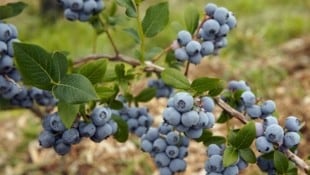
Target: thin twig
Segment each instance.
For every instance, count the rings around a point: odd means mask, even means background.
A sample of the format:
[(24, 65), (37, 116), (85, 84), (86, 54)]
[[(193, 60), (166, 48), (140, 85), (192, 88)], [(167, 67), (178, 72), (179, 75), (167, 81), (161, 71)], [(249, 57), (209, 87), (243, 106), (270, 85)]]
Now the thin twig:
[(107, 29), (105, 32), (106, 33), (109, 40), (114, 50), (115, 54), (115, 55), (119, 55), (119, 51), (111, 35)]
[(107, 59), (111, 61), (120, 61), (129, 64), (133, 66), (139, 66), (140, 64), (140, 62), (133, 58), (123, 55), (115, 55), (115, 56), (104, 54), (94, 54), (96, 55), (91, 55), (81, 58), (80, 58), (73, 62), (74, 66), (78, 66), (82, 64), (86, 63), (93, 60), (103, 59)]
[(184, 74), (187, 78), (189, 71), (190, 63), (191, 62), (187, 61), (185, 70)]
[(158, 61), (165, 53), (169, 52), (172, 48), (172, 46), (171, 45), (167, 47), (153, 58), (152, 59), (153, 64), (154, 63)]
[(233, 117), (234, 117), (244, 124), (246, 124), (248, 122), (245, 116), (241, 113), (233, 108), (224, 101), (219, 97), (214, 97), (215, 101), (218, 105), (220, 107), (225, 111), (231, 115)]
[(308, 174), (310, 173), (310, 166), (302, 159), (295, 154), (293, 153), (288, 149), (284, 149), (283, 151), (287, 158), (294, 162), (295, 164), (296, 162), (296, 165), (302, 169)]

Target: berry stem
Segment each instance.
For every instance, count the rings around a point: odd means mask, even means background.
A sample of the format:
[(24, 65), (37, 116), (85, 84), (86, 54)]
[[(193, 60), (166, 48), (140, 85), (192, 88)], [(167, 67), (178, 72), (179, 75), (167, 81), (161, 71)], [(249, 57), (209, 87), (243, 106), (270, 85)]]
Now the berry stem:
[(107, 30), (105, 31), (108, 38), (114, 50), (116, 56), (120, 55), (119, 54), (118, 48), (117, 47), (109, 31), (110, 30)]
[(152, 58), (152, 62), (154, 62), (154, 63), (158, 61), (163, 55), (171, 50), (172, 50), (172, 46), (171, 45), (167, 47), (157, 55), (156, 56)]
[(209, 16), (205, 15), (202, 20), (199, 24), (194, 34), (193, 35), (193, 39), (195, 39), (195, 41), (198, 37), (199, 33), (199, 29), (202, 28), (203, 25), (205, 21), (209, 19)]
[(189, 70), (190, 64), (190, 62), (188, 61), (187, 60), (186, 67), (184, 74), (187, 78)]

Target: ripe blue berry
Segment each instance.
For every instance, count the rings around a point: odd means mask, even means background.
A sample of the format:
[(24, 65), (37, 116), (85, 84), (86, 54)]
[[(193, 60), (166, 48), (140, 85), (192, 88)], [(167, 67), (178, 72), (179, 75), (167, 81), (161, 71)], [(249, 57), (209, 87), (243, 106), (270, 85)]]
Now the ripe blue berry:
[(223, 175), (238, 175), (239, 174), (239, 170), (237, 165), (231, 165), (233, 166), (226, 167), (224, 170)]
[(201, 50), (201, 54), (204, 56), (211, 55), (214, 51), (214, 46), (213, 42), (209, 41), (206, 41), (202, 43), (201, 46), (202, 47)]
[(196, 129), (194, 128), (189, 128), (186, 132), (185, 130), (185, 135), (190, 138), (194, 139), (198, 138), (202, 135), (203, 131), (203, 129), (201, 128)]
[(211, 17), (212, 17), (214, 13), (217, 8), (217, 5), (213, 3), (208, 3), (205, 7), (204, 9), (206, 14), (207, 15)]
[(259, 118), (262, 114), (260, 106), (256, 105), (252, 105), (254, 106), (248, 107), (246, 109), (246, 113), (253, 119)]
[(210, 144), (207, 149), (207, 153), (208, 157), (212, 157), (214, 155), (222, 155), (223, 153), (223, 149), (216, 144)]
[(227, 20), (227, 25), (229, 26), (230, 30), (234, 28), (235, 26), (236, 28), (237, 21), (234, 15), (232, 14), (230, 14), (228, 19)]
[(80, 138), (78, 130), (74, 128), (71, 128), (67, 130), (63, 133), (62, 138), (64, 143), (67, 144), (75, 144), (79, 142), (80, 140)]
[(105, 139), (111, 135), (113, 130), (112, 129), (111, 125), (107, 124), (106, 124), (102, 126), (98, 126), (96, 129), (96, 130), (95, 134), (91, 137), (92, 140), (96, 142), (100, 142)]
[(179, 148), (178, 147), (173, 145), (169, 145), (169, 147), (168, 145), (165, 151), (168, 157), (171, 158), (176, 158), (178, 156), (179, 152)]
[(173, 173), (185, 171), (186, 167), (186, 162), (182, 159), (174, 159), (170, 162), (169, 167), (169, 168)]
[(164, 153), (159, 153), (155, 155), (155, 159), (154, 159), (157, 166), (161, 168), (161, 167), (165, 167), (169, 165), (170, 161), (170, 158)]
[(222, 24), (224, 25), (221, 25), (218, 33), (217, 36), (224, 37), (227, 35), (230, 30), (229, 26), (226, 24)]
[(1, 41), (0, 42), (0, 56), (6, 53), (7, 53), (8, 50), (7, 45), (5, 42)]
[(81, 137), (91, 137), (95, 134), (96, 130), (96, 126), (92, 123), (87, 123), (81, 122), (79, 125), (79, 132)]
[(65, 127), (60, 118), (58, 114), (55, 114), (51, 116), (51, 118), (47, 121), (49, 121), (49, 125), (52, 130), (52, 131), (57, 132), (61, 132), (65, 131)]
[(179, 32), (178, 31), (178, 36), (177, 40), (178, 42), (181, 46), (185, 46), (192, 40), (192, 36), (191, 35), (188, 31), (183, 30)]
[(103, 125), (111, 119), (111, 110), (107, 108), (102, 107), (98, 107), (94, 109), (90, 117), (93, 122), (96, 126), (101, 126)]
[(199, 120), (199, 116), (197, 112), (195, 111), (188, 111), (190, 112), (186, 112), (182, 114), (181, 119), (182, 124), (187, 127), (191, 127), (198, 124)]
[(219, 22), (213, 19), (210, 19), (204, 22), (202, 27), (204, 31), (206, 34), (207, 35), (215, 35), (219, 32), (220, 28), (220, 26)]
[(13, 69), (13, 58), (7, 55), (5, 55), (1, 57), (0, 60), (0, 73), (7, 73)]
[(268, 153), (272, 151), (273, 151), (274, 147), (273, 149), (273, 144), (267, 140), (268, 139), (264, 136), (262, 136), (258, 137), (255, 141), (255, 144), (258, 151), (262, 153)]
[(215, 118), (213, 113), (209, 112), (206, 113), (208, 117), (208, 125), (205, 127), (206, 129), (211, 128), (214, 126), (215, 122)]
[(145, 138), (150, 141), (152, 142), (158, 138), (159, 136), (159, 132), (158, 128), (154, 128), (153, 127), (149, 128), (149, 129), (145, 135)]
[(5, 41), (5, 42), (9, 40), (12, 36), (12, 32), (9, 26), (10, 25), (5, 24), (0, 22), (0, 41)]
[(209, 158), (206, 163), (205, 168), (207, 172), (218, 172), (218, 173), (222, 172), (224, 168), (223, 165), (223, 157), (220, 155), (214, 155), (210, 157)]
[(287, 132), (286, 134), (285, 132), (284, 139), (284, 146), (287, 148), (291, 148), (297, 145), (298, 144), (299, 144), (301, 137), (300, 139), (300, 135), (296, 132)]
[(153, 151), (156, 153), (162, 152), (166, 149), (167, 145), (166, 141), (165, 140), (161, 138), (157, 138), (153, 143)]
[(211, 97), (206, 96), (201, 99), (202, 103), (202, 105), (203, 109), (207, 112), (213, 112), (214, 106), (215, 106), (214, 101)]
[(53, 135), (54, 134), (48, 131), (42, 131), (39, 136), (39, 140), (38, 138), (40, 146), (42, 146), (44, 148), (49, 148), (53, 146), (55, 142), (55, 136)]
[(69, 153), (70, 149), (71, 149), (71, 145), (65, 144), (63, 141), (63, 139), (58, 139), (55, 144), (54, 147), (55, 152), (60, 155), (64, 155), (68, 153)]
[(209, 123), (209, 118), (207, 114), (205, 113), (207, 112), (200, 111), (199, 114), (199, 121), (197, 125), (195, 125), (199, 128), (207, 128), (207, 127)]
[(276, 106), (275, 102), (271, 100), (268, 100), (264, 102), (261, 106), (262, 114), (266, 115), (270, 115), (271, 114), (275, 111), (276, 107)]
[(176, 145), (180, 143), (180, 138), (179, 133), (175, 132), (176, 131), (172, 131), (168, 133), (166, 137), (166, 140), (169, 145)]
[(263, 128), (265, 129), (269, 126), (273, 124), (278, 124), (278, 121), (276, 117), (272, 116), (267, 116), (269, 117), (264, 118), (263, 123)]
[(150, 153), (152, 151), (153, 147), (152, 142), (151, 142), (148, 140), (142, 140), (141, 143), (141, 147), (142, 151), (149, 152)]
[(196, 65), (200, 64), (200, 63), (202, 59), (202, 55), (199, 53), (197, 53), (189, 57), (190, 64), (191, 63)]
[(275, 143), (282, 144), (283, 139), (284, 135), (284, 131), (282, 127), (277, 124), (273, 124), (269, 126), (266, 129), (264, 134), (269, 141)]
[(85, 1), (83, 7), (83, 12), (85, 12), (87, 14), (93, 13), (96, 9), (97, 7), (97, 2), (96, 4), (95, 0), (87, 0), (89, 1)]
[(180, 123), (181, 119), (181, 115), (176, 109), (172, 107), (170, 107), (166, 108), (163, 112), (163, 116), (165, 121), (170, 124), (176, 126)]
[(188, 55), (191, 56), (195, 55), (196, 54), (200, 53), (201, 49), (201, 46), (199, 42), (193, 40), (191, 41), (186, 45), (185, 49)]
[(254, 94), (250, 91), (246, 91), (242, 93), (241, 98), (242, 102), (246, 107), (250, 107), (254, 105), (256, 102), (256, 98)]
[(194, 104), (194, 100), (192, 96), (189, 94), (185, 92), (180, 92), (176, 94), (173, 98), (174, 99), (173, 103), (175, 108), (180, 112), (187, 112), (191, 110)]
[(222, 7), (220, 7), (216, 9), (214, 13), (214, 19), (216, 20), (221, 24), (225, 24), (227, 21), (229, 17), (229, 12), (226, 8)]
[(293, 116), (290, 116), (286, 118), (285, 124), (285, 128), (289, 131), (293, 131), (298, 132), (300, 129), (300, 121), (297, 117)]
[(186, 51), (185, 48), (177, 48), (176, 50), (175, 48), (174, 54), (177, 60), (180, 61), (185, 61), (189, 59), (189, 56)]
[(263, 136), (264, 134), (264, 128), (262, 123), (256, 122), (255, 123), (256, 133), (256, 137)]
[(167, 167), (161, 167), (163, 168), (159, 168), (160, 175), (172, 175), (172, 174), (171, 170)]

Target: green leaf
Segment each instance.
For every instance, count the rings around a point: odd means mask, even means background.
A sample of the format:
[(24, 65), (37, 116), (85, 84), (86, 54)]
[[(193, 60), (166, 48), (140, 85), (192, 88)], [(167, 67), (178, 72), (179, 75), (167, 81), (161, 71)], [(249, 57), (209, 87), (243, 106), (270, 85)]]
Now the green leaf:
[(201, 136), (199, 138), (195, 139), (197, 142), (205, 142), (209, 140), (212, 136), (213, 133), (210, 131), (206, 129), (204, 130), (203, 131), (203, 132)]
[(67, 103), (82, 103), (91, 101), (97, 99), (96, 92), (90, 81), (84, 76), (79, 74), (69, 74), (71, 75), (66, 75), (61, 81), (61, 82), (56, 85), (53, 89), (53, 92), (56, 97), (57, 98), (61, 101), (63, 101)]
[(66, 57), (63, 53), (59, 52), (56, 52), (52, 54), (52, 60), (53, 68), (51, 74), (52, 79), (57, 82), (59, 82), (66, 74), (68, 67), (68, 62)]
[(223, 166), (226, 167), (227, 167), (237, 162), (239, 157), (238, 152), (238, 150), (232, 147), (228, 146), (225, 150), (223, 156)]
[(26, 6), (27, 8), (27, 4), (23, 2), (16, 2), (14, 3), (9, 3), (3, 6), (0, 6), (0, 20), (4, 20), (3, 19), (12, 17), (16, 16), (21, 13), (24, 9)]
[(139, 102), (147, 102), (153, 98), (154, 96), (155, 98), (156, 93), (156, 89), (154, 88), (147, 88), (145, 89), (138, 94), (135, 98), (136, 101)]
[(201, 93), (222, 87), (222, 83), (220, 79), (214, 78), (203, 77), (201, 78), (196, 79), (192, 82), (191, 87), (191, 88), (195, 90), (196, 92)]
[(277, 172), (282, 174), (287, 172), (288, 168), (289, 162), (288, 158), (281, 152), (279, 151), (274, 151), (274, 160), (273, 158), (275, 169), (276, 167)]
[(116, 115), (115, 116), (113, 113), (112, 118), (117, 124), (118, 128), (115, 134), (114, 133), (114, 137), (117, 141), (122, 142), (126, 142), (128, 138), (129, 132), (127, 123), (120, 117)]
[(249, 163), (256, 163), (256, 157), (254, 153), (251, 148), (243, 148), (245, 149), (241, 149), (240, 148), (239, 153), (242, 159)]
[(135, 43), (139, 44), (140, 42), (139, 34), (138, 33), (136, 30), (137, 29), (131, 28), (125, 28), (124, 31), (128, 33), (133, 39), (135, 42)]
[(218, 87), (220, 88), (212, 89), (208, 92), (208, 94), (209, 96), (214, 97), (219, 95), (223, 92), (224, 88), (222, 87)]
[(166, 25), (168, 24), (169, 20), (169, 11), (168, 2), (162, 2), (148, 8), (146, 12), (146, 14), (142, 22), (143, 31), (146, 37), (153, 37), (163, 30)]
[[(52, 90), (53, 83), (58, 81), (53, 79), (56, 70), (62, 70), (62, 68), (55, 67), (57, 62), (52, 61), (51, 54), (50, 54), (42, 48), (36, 45), (31, 44), (19, 43), (15, 42), (13, 47), (14, 47), (15, 56), (17, 65), (25, 83), (39, 88), (47, 90)], [(60, 61), (57, 58), (56, 60)]]
[(196, 7), (197, 6), (195, 6), (191, 4), (192, 5), (189, 5), (186, 9), (184, 14), (184, 18), (187, 30), (193, 35), (196, 30), (198, 26), (199, 20), (199, 16), (200, 16), (199, 12)]
[(225, 111), (223, 111), (216, 122), (219, 123), (224, 123), (231, 119), (231, 116)]
[(128, 17), (131, 17), (136, 18), (137, 16), (137, 12), (135, 6), (135, 4), (131, 1), (133, 0), (117, 0), (117, 3), (121, 6), (125, 7), (126, 8), (126, 12), (125, 12)]
[(125, 76), (125, 65), (123, 64), (117, 64), (115, 67), (115, 72), (117, 76), (119, 79), (123, 79)]
[(209, 139), (204, 141), (203, 144), (205, 145), (216, 144), (221, 145), (219, 144), (224, 144), (226, 141), (225, 137), (219, 136), (211, 136), (213, 137), (209, 137)]
[(99, 83), (102, 82), (104, 76), (107, 68), (107, 61), (105, 60), (98, 60), (86, 64), (82, 66), (79, 72), (81, 74), (88, 78), (91, 82), (93, 84)]
[(254, 122), (249, 122), (242, 128), (240, 130), (237, 134), (234, 140), (231, 144), (238, 149), (241, 149), (250, 147), (250, 146), (255, 138), (256, 138), (256, 131)]
[(168, 68), (161, 72), (161, 76), (163, 80), (165, 83), (166, 84), (178, 89), (182, 89), (186, 90), (190, 89), (190, 84), (188, 80), (183, 74), (183, 73), (178, 70), (172, 68)]
[(106, 87), (96, 87), (95, 90), (96, 88), (96, 92), (100, 99), (108, 99), (114, 97), (117, 92), (114, 88)]
[(113, 98), (113, 100), (109, 102), (109, 107), (113, 109), (122, 109), (123, 107), (123, 103), (121, 101), (115, 100)]
[(59, 101), (57, 105), (58, 109), (58, 112), (62, 121), (66, 127), (67, 128), (71, 128), (71, 127), (75, 120), (78, 112), (79, 110), (79, 105), (73, 104), (69, 104), (65, 102), (61, 101)]

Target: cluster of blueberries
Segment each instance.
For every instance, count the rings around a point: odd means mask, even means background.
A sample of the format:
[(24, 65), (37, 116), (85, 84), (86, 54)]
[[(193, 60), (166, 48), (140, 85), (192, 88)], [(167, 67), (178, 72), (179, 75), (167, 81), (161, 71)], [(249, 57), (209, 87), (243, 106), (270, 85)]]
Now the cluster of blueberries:
[(161, 79), (150, 79), (148, 82), (148, 87), (153, 88), (157, 89), (156, 90), (156, 97), (159, 98), (163, 97), (167, 98), (170, 97), (170, 96), (173, 92), (173, 88), (170, 86), (165, 84), (163, 80)]
[(234, 164), (227, 167), (224, 167), (223, 164), (223, 154), (225, 149), (225, 145), (210, 144), (207, 149), (207, 153), (208, 159), (205, 164), (205, 169), (207, 173), (207, 175), (238, 175), (241, 170), (245, 169), (248, 165), (246, 161), (244, 160), (239, 156), (238, 161)]
[(141, 146), (141, 150), (150, 154), (154, 160), (156, 165), (159, 169), (160, 175), (171, 175), (175, 173), (185, 171), (187, 165), (184, 159), (188, 155), (189, 138), (181, 134), (180, 132), (174, 131), (172, 125), (162, 124), (157, 128), (150, 128), (147, 133), (142, 136), (140, 144)]
[(129, 131), (133, 133), (139, 137), (146, 133), (151, 126), (153, 122), (153, 117), (148, 113), (148, 109), (144, 107), (138, 108), (140, 107), (129, 107), (125, 104), (124, 103), (124, 108), (120, 110), (113, 110), (113, 114), (120, 116), (121, 118), (127, 122), (128, 127)]
[(194, 98), (189, 93), (185, 92), (178, 92), (173, 96), (169, 98), (167, 108), (163, 112), (163, 116), (164, 122), (168, 124), (173, 126), (177, 131), (182, 132), (189, 138), (199, 138), (202, 134), (204, 129), (208, 129), (213, 127), (215, 120), (214, 113), (213, 115), (214, 102), (212, 98), (206, 96), (201, 99), (202, 107), (198, 106), (194, 103)]
[[(256, 130), (256, 137), (255, 144), (256, 148), (260, 153), (264, 154), (269, 153), (277, 149), (289, 149), (293, 148), (298, 145), (301, 139), (299, 132), (301, 127), (300, 120), (294, 116), (290, 116), (286, 118), (284, 129), (280, 126), (277, 118), (273, 114), (276, 109), (276, 105), (274, 101), (270, 100), (265, 101), (259, 105), (256, 104), (256, 98), (255, 94), (251, 90), (251, 88), (245, 83), (247, 82), (240, 80), (242, 81), (230, 81), (228, 85), (228, 89), (233, 92), (243, 91), (240, 98), (240, 102), (236, 108), (241, 112), (245, 112), (252, 119), (261, 119), (262, 122), (255, 122)], [(275, 168), (273, 164), (273, 160), (266, 159), (261, 156), (257, 157), (257, 164), (261, 170), (270, 174), (276, 174)]]
[(213, 54), (217, 54), (220, 49), (227, 46), (227, 39), (226, 37), (229, 31), (233, 29), (236, 25), (236, 19), (234, 15), (230, 11), (223, 7), (219, 7), (212, 3), (208, 3), (205, 7), (206, 20), (203, 23), (198, 33), (197, 39), (192, 37), (191, 33), (185, 30), (179, 31), (177, 39), (179, 47), (174, 50), (175, 57), (179, 61), (188, 61), (193, 64), (199, 64), (204, 56)]
[(44, 118), (42, 123), (44, 130), (40, 134), (38, 139), (40, 145), (44, 148), (49, 148), (53, 147), (56, 153), (60, 155), (68, 154), (71, 148), (71, 145), (79, 143), (83, 137), (88, 137), (94, 142), (98, 143), (112, 135), (117, 131), (118, 127), (117, 123), (112, 120), (111, 117), (112, 112), (109, 108), (101, 107), (96, 107), (92, 112), (90, 116), (90, 122), (82, 121), (75, 122), (71, 128), (66, 128), (58, 114), (59, 113), (54, 113), (49, 115)]
[(65, 18), (71, 21), (73, 21), (78, 20), (83, 22), (87, 21), (94, 15), (98, 13), (103, 9), (105, 5), (103, 1), (104, 0), (58, 0), (64, 8), (65, 9), (64, 14)]
[(18, 84), (21, 79), (20, 73), (18, 71), (15, 67), (13, 63), (14, 52), (13, 45), (14, 42), (19, 42), (18, 38), (18, 32), (15, 26), (11, 24), (7, 24), (0, 21), (0, 98), (9, 99), (12, 105), (27, 108), (33, 107), (34, 100), (37, 104), (45, 106), (52, 106), (56, 105), (57, 101), (48, 91), (42, 90), (35, 88), (28, 89)]

